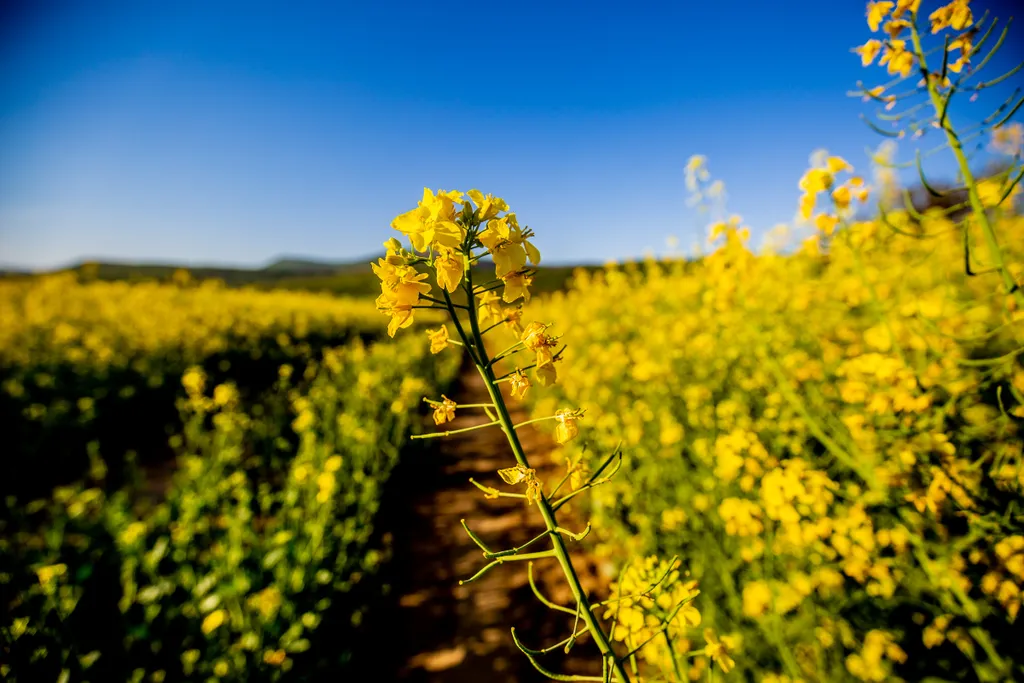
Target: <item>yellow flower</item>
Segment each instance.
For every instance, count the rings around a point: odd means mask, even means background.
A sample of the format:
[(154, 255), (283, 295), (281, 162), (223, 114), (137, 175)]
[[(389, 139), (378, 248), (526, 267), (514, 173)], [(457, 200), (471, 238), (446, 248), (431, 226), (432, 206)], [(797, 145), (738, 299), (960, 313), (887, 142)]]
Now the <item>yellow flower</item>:
[(528, 468), (519, 463), (515, 467), (505, 468), (498, 471), (499, 476), (509, 485), (516, 485), (520, 483), (525, 483), (527, 487), (526, 494), (527, 505), (539, 499), (541, 494), (541, 485), (536, 476), (536, 471), (532, 468)]
[(190, 396), (194, 396), (202, 394), (204, 390), (206, 379), (205, 373), (199, 367), (192, 367), (185, 372), (182, 378), (182, 384)]
[(578, 434), (578, 427), (576, 423), (580, 416), (579, 411), (569, 410), (559, 410), (555, 416), (557, 423), (555, 433), (555, 439), (557, 443), (564, 444), (576, 437)]
[(128, 525), (120, 534), (120, 540), (126, 545), (132, 545), (146, 533), (147, 529), (146, 523), (140, 521), (136, 521)]
[(67, 572), (67, 564), (60, 563), (52, 565), (40, 567), (36, 571), (39, 582), (43, 587), (48, 587), (56, 577), (64, 576)]
[(514, 374), (510, 375), (509, 381), (511, 385), (511, 397), (519, 399), (523, 399), (531, 385), (529, 378), (521, 370), (517, 369)]
[(904, 29), (910, 27), (910, 23), (905, 20), (894, 19), (884, 24), (883, 30), (889, 35), (890, 39), (897, 39)]
[(477, 220), (483, 222), (495, 217), (502, 211), (508, 211), (508, 206), (503, 199), (497, 198), (490, 194), (484, 195), (478, 190), (474, 189), (467, 192), (468, 195), (477, 206), (476, 215)]
[(440, 425), (446, 422), (454, 420), (457, 403), (442, 395), (442, 402), (434, 407), (433, 418), (436, 425)]
[(801, 196), (800, 203), (800, 215), (805, 220), (809, 220), (813, 213), (816, 203), (816, 194), (806, 193)]
[(201, 625), (201, 629), (204, 634), (209, 634), (221, 626), (226, 621), (227, 613), (222, 609), (217, 609), (206, 616), (203, 620)]
[(728, 673), (735, 665), (734, 660), (730, 657), (727, 645), (719, 639), (712, 628), (705, 628), (704, 635), (707, 644), (704, 650), (705, 655), (710, 658), (719, 665), (723, 673)]
[(374, 271), (381, 280), (381, 294), (374, 303), (379, 311), (392, 317), (388, 327), (388, 334), (393, 338), (398, 329), (410, 326), (413, 322), (414, 306), (418, 304), (420, 296), (430, 291), (430, 285), (422, 281), (429, 276), (425, 273), (418, 273), (413, 266), (392, 264), (381, 258), (378, 264), (371, 264)]
[(424, 194), (417, 208), (395, 218), (392, 223), (393, 228), (408, 235), (415, 251), (425, 252), (432, 246), (458, 249), (465, 237), (465, 229), (456, 222), (455, 203), (463, 204), (462, 193), (454, 191), (446, 192), (439, 190), (436, 196), (429, 188), (424, 188)]
[(509, 485), (515, 485), (527, 480), (535, 475), (535, 470), (526, 467), (518, 463), (515, 467), (505, 468), (498, 471), (499, 476)]
[(869, 66), (875, 59), (882, 48), (882, 43), (876, 39), (871, 39), (861, 46), (854, 48), (854, 51), (861, 56), (863, 66)]
[(554, 365), (554, 361), (550, 361), (539, 366), (535, 370), (535, 375), (542, 387), (548, 387), (554, 384), (557, 380), (557, 370)]
[(904, 13), (908, 12), (912, 15), (916, 15), (919, 9), (920, 1), (922, 0), (897, 0), (895, 8), (892, 13), (893, 18), (901, 18)]
[(338, 455), (335, 455), (328, 458), (325, 463), (324, 468), (325, 472), (334, 472), (338, 471), (341, 467), (343, 462), (342, 456)]
[(506, 303), (511, 303), (522, 297), (526, 303), (530, 301), (531, 295), (528, 288), (532, 284), (533, 278), (522, 271), (507, 274), (501, 278), (504, 282), (505, 286), (502, 298)]
[(325, 471), (318, 475), (316, 480), (318, 487), (318, 491), (316, 499), (319, 503), (326, 503), (330, 498), (336, 486), (336, 480), (333, 473)]
[(877, 31), (882, 20), (887, 16), (894, 6), (894, 2), (870, 2), (867, 7), (867, 22), (870, 28), (873, 32)]
[(282, 603), (282, 597), (280, 589), (272, 585), (259, 592), (249, 597), (247, 603), (251, 608), (257, 610), (265, 621), (271, 620), (277, 613)]
[(853, 167), (845, 160), (841, 157), (835, 156), (829, 156), (826, 160), (826, 169), (830, 174), (834, 175), (842, 171), (853, 171)]
[(949, 27), (959, 31), (971, 25), (973, 21), (973, 16), (968, 4), (970, 0), (955, 0), (950, 3), (933, 11), (929, 16), (932, 34), (937, 33), (945, 28)]
[(478, 317), (480, 324), (485, 325), (497, 323), (504, 319), (504, 315), (503, 308), (500, 302), (502, 298), (492, 291), (488, 291), (481, 293), (478, 297)]
[(449, 334), (446, 326), (442, 325), (438, 330), (427, 330), (426, 333), (430, 342), (430, 352), (435, 355), (446, 349), (449, 345)]
[(238, 391), (232, 384), (219, 384), (214, 389), (213, 400), (215, 405), (220, 406), (226, 406), (237, 401), (238, 397)]
[(286, 651), (279, 649), (275, 650), (268, 650), (264, 652), (263, 659), (264, 663), (273, 666), (279, 666), (283, 665), (287, 658)]
[(511, 232), (506, 218), (489, 221), (486, 229), (478, 235), (480, 242), (488, 249), (494, 262), (496, 277), (501, 278), (506, 274), (520, 270), (527, 264), (527, 254), (522, 245), (514, 242), (510, 239)]
[(799, 181), (799, 187), (805, 194), (816, 194), (830, 188), (833, 182), (833, 174), (826, 169), (816, 168), (810, 168)]
[(434, 266), (436, 271), (438, 286), (450, 292), (455, 291), (462, 279), (465, 267), (465, 261), (461, 253), (451, 249), (439, 247), (438, 252), (434, 259)]

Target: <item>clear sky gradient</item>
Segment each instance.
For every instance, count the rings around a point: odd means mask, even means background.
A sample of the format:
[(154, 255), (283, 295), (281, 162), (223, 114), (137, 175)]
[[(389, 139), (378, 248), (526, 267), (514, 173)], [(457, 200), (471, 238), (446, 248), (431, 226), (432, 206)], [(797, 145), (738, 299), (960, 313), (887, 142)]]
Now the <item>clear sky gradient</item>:
[[(797, 205), (797, 182), (812, 151), (822, 146), (866, 169), (865, 149), (882, 141), (857, 119), (869, 106), (845, 95), (858, 79), (884, 82), (884, 69), (863, 69), (850, 48), (869, 39), (864, 2), (814, 0), (644, 3), (556, 2), (218, 2), (65, 2), (12, 0), (0, 8), (0, 265), (47, 269), (85, 259), (259, 266), (282, 254), (343, 261), (378, 253), (394, 216), (415, 206), (424, 188), (479, 189), (501, 195), (535, 232), (547, 263), (598, 262), (664, 251), (666, 236), (676, 235), (684, 248), (704, 235), (701, 220), (686, 207), (683, 168), (690, 154), (707, 154), (713, 175), (727, 183), (730, 211), (741, 214), (757, 233), (792, 219)], [(989, 76), (1022, 56), (1024, 26), (1017, 25)], [(964, 97), (952, 114), (972, 122), (998, 104), (995, 97), (972, 105)], [(973, 3), (1005, 17), (1015, 2)]]

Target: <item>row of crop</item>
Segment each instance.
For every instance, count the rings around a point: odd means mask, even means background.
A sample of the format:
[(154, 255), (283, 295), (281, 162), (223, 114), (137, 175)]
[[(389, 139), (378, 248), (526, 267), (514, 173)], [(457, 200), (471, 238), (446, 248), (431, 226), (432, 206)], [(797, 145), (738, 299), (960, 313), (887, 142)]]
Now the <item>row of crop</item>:
[[(323, 352), (322, 358), (299, 373), (284, 365), (274, 386), (258, 404), (244, 404), (234, 383), (215, 384), (197, 367), (181, 378), (187, 396), (179, 401), (184, 428), (175, 438), (177, 470), (162, 502), (144, 508), (132, 503), (133, 490), (104, 493), (102, 462), (94, 457), (91, 483), (58, 488), (50, 498), (32, 502), (7, 497), (0, 534), (0, 671), (7, 680), (144, 681), (313, 678), (341, 672), (352, 653), (352, 634), (369, 593), (360, 586), (387, 552), (372, 541), (381, 488), (396, 462), (420, 399), (451, 379), (456, 367), (423, 362), (426, 346), (422, 339), (410, 338), (405, 343), (365, 345), (359, 341)], [(285, 431), (297, 434), (297, 446), (287, 455), (265, 449)]]
[[(740, 675), (755, 680), (921, 680), (927, 677), (1002, 680), (1024, 672), (1020, 610), (1024, 585), (1024, 459), (1022, 453), (1024, 313), (994, 290), (992, 279), (965, 275), (962, 231), (936, 213), (917, 221), (903, 213), (889, 216), (899, 235), (883, 223), (861, 222), (835, 234), (826, 249), (815, 239), (791, 255), (753, 254), (746, 246), (747, 234), (735, 220), (718, 226), (719, 247), (702, 261), (611, 267), (598, 275), (579, 274), (570, 293), (550, 297), (531, 313), (570, 339), (556, 389), (535, 399), (538, 416), (569, 406), (585, 410), (580, 439), (567, 451), (567, 458), (607, 453), (622, 441), (625, 457), (621, 477), (596, 490), (590, 509), (604, 556), (678, 555), (700, 585), (704, 622), (730, 637)], [(1024, 218), (1005, 215), (996, 225), (1018, 278), (1024, 250)], [(656, 642), (643, 651), (649, 665), (670, 675), (669, 651)], [(697, 659), (689, 671), (697, 677), (703, 660)]]
[(99, 441), (111, 470), (108, 483), (123, 484), (121, 459), (132, 450), (146, 463), (158, 462), (170, 455), (165, 443), (177, 419), (175, 400), (181, 393), (180, 378), (187, 367), (199, 366), (216, 382), (233, 379), (244, 401), (253, 401), (276, 383), (278, 367), (289, 363), (300, 375), (323, 347), (343, 344), (354, 338), (372, 339), (384, 332), (381, 318), (370, 301), (338, 298), (308, 293), (227, 289), (211, 281), (199, 285), (77, 281), (71, 274), (0, 283), (0, 422), (4, 423), (8, 454), (0, 465), (0, 493), (43, 493), (56, 484), (68, 484), (83, 474), (87, 463), (83, 456), (88, 442)]

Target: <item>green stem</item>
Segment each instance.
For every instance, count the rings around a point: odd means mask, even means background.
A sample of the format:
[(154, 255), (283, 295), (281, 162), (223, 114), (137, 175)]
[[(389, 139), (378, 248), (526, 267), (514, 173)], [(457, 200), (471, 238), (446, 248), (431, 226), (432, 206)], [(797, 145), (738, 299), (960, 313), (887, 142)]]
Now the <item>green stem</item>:
[[(564, 540), (548, 499), (542, 494), (536, 503), (551, 538), (553, 552), (565, 576), (584, 621), (603, 657), (608, 659), (616, 677), (620, 683), (628, 683), (630, 679), (622, 663), (616, 656), (608, 637), (596, 618), (592, 607), (584, 591), (579, 577), (572, 563)], [(466, 276), (466, 290), (469, 297), (469, 319), (475, 347), (480, 353), (480, 357), (474, 359), (498, 415), (498, 419), (518, 464), (528, 468), (529, 462), (517, 434), (492, 368), (492, 361), (487, 358), (475, 308), (472, 281), (472, 270), (468, 268)], [(455, 311), (451, 308), (450, 312), (455, 318)], [(459, 333), (464, 334), (460, 326)]]
[[(1018, 308), (1024, 310), (1024, 291), (1016, 282), (1006, 263), (991, 221), (980, 198), (977, 181), (971, 171), (960, 139), (947, 114), (940, 120), (940, 125), (946, 136), (955, 157), (966, 187), (972, 210), (981, 228), (995, 269), (999, 272), (1007, 294), (1013, 296)], [(944, 108), (943, 96), (938, 92), (938, 86), (932, 79), (926, 78), (926, 85), (933, 108), (938, 113), (943, 112)], [(912, 38), (922, 71), (926, 71), (926, 64), (920, 36), (916, 27), (912, 27)]]

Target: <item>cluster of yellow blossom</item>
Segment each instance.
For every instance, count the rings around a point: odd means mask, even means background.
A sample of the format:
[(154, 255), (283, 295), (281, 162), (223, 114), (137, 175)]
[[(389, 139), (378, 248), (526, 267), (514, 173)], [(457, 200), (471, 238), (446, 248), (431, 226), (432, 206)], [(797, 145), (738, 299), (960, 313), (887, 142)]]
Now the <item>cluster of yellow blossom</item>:
[[(867, 25), (874, 34), (882, 30), (887, 36), (882, 40), (874, 38), (853, 49), (861, 58), (864, 67), (871, 65), (880, 54), (879, 65), (887, 67), (888, 74), (907, 78), (920, 63), (920, 36), (916, 24), (921, 2), (917, 0), (897, 0), (895, 1), (872, 1), (867, 4)], [(959, 73), (970, 64), (973, 47), (974, 32), (969, 30), (974, 22), (973, 14), (969, 6), (970, 0), (954, 0), (930, 13), (931, 34), (936, 34), (948, 28), (954, 31), (965, 31), (947, 41), (944, 49), (951, 53), (958, 50), (958, 58), (951, 60), (947, 57), (942, 60), (945, 66), (943, 73), (928, 73), (927, 76), (942, 87), (948, 88), (951, 84), (944, 72)], [(880, 97), (886, 87), (878, 86), (867, 91), (868, 96), (877, 99), (885, 99), (890, 105), (896, 101), (893, 96)]]
[(829, 192), (833, 208), (832, 212), (827, 210), (816, 215), (813, 219), (815, 225), (825, 236), (831, 236), (839, 222), (849, 214), (851, 203), (854, 199), (862, 203), (867, 200), (869, 192), (860, 176), (851, 176), (843, 184), (836, 186), (836, 176), (843, 171), (852, 173), (853, 169), (842, 157), (822, 155), (823, 158), (819, 164), (814, 164), (799, 181), (799, 187), (803, 194), (800, 200), (800, 215), (805, 220), (811, 220), (816, 206), (818, 195), (823, 192)]
[[(700, 592), (694, 580), (682, 580), (676, 559), (670, 562), (653, 555), (642, 559), (638, 559), (624, 566), (621, 575), (611, 586), (609, 603), (605, 610), (604, 618), (612, 620), (614, 639), (623, 643), (631, 650), (643, 643), (649, 642), (639, 653), (643, 659), (666, 670), (671, 669), (673, 658), (679, 666), (684, 663), (687, 654), (693, 644), (689, 640), (689, 628), (701, 625), (701, 614), (692, 602)], [(667, 639), (653, 639), (662, 629), (666, 633)], [(727, 658), (727, 653), (715, 650), (718, 659)]]
[[(391, 226), (410, 239), (412, 251), (406, 251), (394, 237), (385, 243), (386, 255), (371, 266), (381, 281), (381, 293), (376, 302), (378, 310), (391, 318), (387, 332), (393, 337), (397, 330), (412, 325), (416, 308), (433, 308), (423, 302), (444, 303), (426, 296), (430, 293), (429, 274), (417, 268), (426, 267), (434, 272), (437, 284), (447, 296), (455, 292), (471, 267), (480, 257), (473, 252), (478, 248), (486, 250), (495, 265), (495, 280), (503, 289), (500, 299), (506, 303), (530, 300), (531, 271), (527, 265), (538, 266), (541, 258), (537, 248), (529, 241), (534, 232), (520, 226), (517, 218), (504, 200), (474, 189), (466, 192), (424, 189), (423, 196), (416, 208), (395, 218)], [(481, 297), (481, 318), (485, 305), (499, 322), (509, 320), (496, 301), (500, 298), (490, 289), (474, 294)]]

